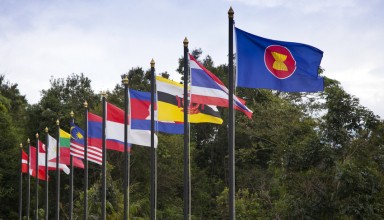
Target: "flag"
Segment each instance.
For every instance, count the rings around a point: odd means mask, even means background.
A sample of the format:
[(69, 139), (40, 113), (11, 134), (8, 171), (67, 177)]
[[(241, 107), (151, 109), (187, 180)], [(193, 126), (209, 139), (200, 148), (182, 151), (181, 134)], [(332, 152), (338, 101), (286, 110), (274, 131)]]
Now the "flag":
[[(183, 104), (184, 91), (183, 90), (183, 85), (159, 76), (157, 76), (156, 79), (157, 92), (158, 102), (158, 121), (175, 121), (182, 122), (184, 121)], [(216, 106), (200, 104), (196, 104), (192, 103), (189, 108), (189, 123), (209, 123), (222, 124), (223, 120), (220, 118), (220, 114)]]
[(102, 149), (102, 118), (99, 116), (92, 113), (88, 112), (88, 145), (90, 146), (94, 146), (99, 148)]
[[(36, 148), (32, 146), (30, 146), (30, 168), (31, 176), (35, 177), (36, 179), (36, 174), (37, 172), (38, 174), (38, 178), (41, 180), (46, 180), (45, 177), (45, 170), (44, 168), (45, 164), (42, 166), (41, 167), (39, 162), (39, 167), (36, 173), (36, 149)], [(49, 175), (48, 178), (49, 180)]]
[[(99, 148), (101, 151), (101, 156), (102, 154), (102, 118), (99, 116), (88, 112), (88, 141), (89, 146), (93, 146)], [(121, 151), (119, 152), (124, 152), (124, 143), (119, 142), (112, 140), (108, 140), (106, 136), (106, 149), (110, 150)]]
[[(28, 173), (28, 155), (23, 149), (22, 151), (22, 156), (21, 160), (22, 166), (22, 173)], [(30, 173), (31, 175), (31, 171), (30, 169)]]
[[(221, 80), (212, 73), (196, 60), (193, 56), (189, 54), (190, 63), (191, 85), (190, 94), (191, 92), (191, 103), (207, 104), (219, 106), (228, 108), (228, 89)], [(237, 110), (241, 111), (250, 118), (252, 118), (252, 111), (245, 106), (245, 101), (241, 99), (234, 95), (234, 106)]]
[(261, 88), (271, 89), (288, 92), (315, 92), (324, 90), (324, 79), (318, 75), (318, 71), (323, 54), (321, 50), (309, 45), (298, 43), (272, 40), (253, 35), (235, 27), (237, 54), (237, 87)]
[[(60, 162), (67, 165), (70, 165), (70, 160), (71, 148), (70, 150), (71, 142), (71, 135), (63, 130), (61, 128), (59, 133), (60, 135)], [(84, 165), (81, 159), (80, 159), (76, 157), (72, 157), (73, 166), (76, 167), (84, 169)]]
[[(106, 116), (106, 132), (107, 144), (119, 146), (119, 148), (124, 150), (124, 110), (121, 109), (109, 103), (106, 103), (106, 107), (107, 111)], [(151, 147), (151, 132), (147, 130), (140, 130), (131, 128), (131, 125), (128, 125), (128, 140), (129, 144), (133, 144)], [(157, 137), (155, 134), (155, 147), (157, 147)]]
[[(141, 130), (149, 130), (150, 132), (151, 126), (150, 108), (151, 102), (151, 96), (150, 92), (144, 92), (130, 89), (129, 92), (130, 99), (131, 119), (131, 128)], [(171, 134), (184, 134), (183, 122), (171, 122), (157, 121), (157, 111), (155, 105), (155, 130), (158, 131)]]
[[(75, 124), (71, 122), (70, 124), (71, 128), (70, 130), (71, 134), (71, 138), (70, 143), (71, 147), (70, 147), (72, 155), (82, 159), (84, 159), (84, 131), (79, 127)], [(100, 147), (92, 146), (88, 146), (87, 148), (87, 152), (88, 160), (98, 164), (101, 165), (102, 163), (102, 150)]]
[[(56, 149), (57, 143), (56, 139), (48, 135), (49, 140), (48, 153), (48, 161), (47, 165), (49, 170), (55, 170), (56, 168)], [(39, 142), (39, 147), (40, 151), (39, 152), (39, 156), (38, 160), (39, 166), (45, 167), (45, 161), (46, 153), (45, 148), (46, 148), (45, 144), (40, 141)], [(59, 169), (63, 171), (67, 174), (69, 174), (70, 173), (70, 169), (64, 164), (63, 163), (59, 163)]]

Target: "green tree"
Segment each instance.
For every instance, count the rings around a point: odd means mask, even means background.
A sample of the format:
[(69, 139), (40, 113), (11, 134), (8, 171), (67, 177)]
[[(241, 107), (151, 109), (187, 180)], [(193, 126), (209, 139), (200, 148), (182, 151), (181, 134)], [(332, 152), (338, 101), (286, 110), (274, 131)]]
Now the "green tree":
[(25, 125), (24, 114), (25, 116), (25, 108), (27, 104), (25, 96), (20, 95), (17, 84), (13, 84), (5, 80), (4, 76), (0, 76), (0, 150), (1, 154), (0, 161), (0, 200), (2, 204), (0, 208), (0, 219), (16, 219), (18, 211), (18, 178), (20, 162), (20, 151), (19, 144), (27, 141), (23, 137)]

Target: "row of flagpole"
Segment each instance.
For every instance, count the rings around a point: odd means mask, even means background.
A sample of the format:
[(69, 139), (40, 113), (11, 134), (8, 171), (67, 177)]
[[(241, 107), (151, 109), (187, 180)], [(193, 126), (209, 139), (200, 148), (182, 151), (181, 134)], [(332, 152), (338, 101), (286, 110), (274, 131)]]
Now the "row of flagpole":
[[(190, 219), (191, 215), (190, 183), (189, 136), (188, 111), (188, 74), (189, 70), (188, 63), (188, 41), (186, 37), (183, 42), (184, 46), (184, 112), (184, 219)], [(155, 88), (155, 63), (152, 59), (151, 64), (151, 145), (151, 199), (150, 219), (156, 219), (156, 184), (157, 180), (156, 173), (156, 150), (154, 146), (154, 138), (155, 128), (154, 124)], [(123, 186), (124, 196), (124, 219), (129, 219), (129, 183), (130, 161), (130, 153), (128, 149), (128, 127), (125, 126), (124, 137), (124, 182)], [(102, 219), (106, 219), (106, 162), (106, 146), (105, 139), (106, 95), (102, 93), (103, 117), (103, 137), (102, 148), (103, 152), (102, 175)], [(56, 121), (57, 129), (57, 135), (58, 139), (56, 149), (56, 192), (55, 215), (55, 219), (60, 219), (60, 170), (59, 166), (60, 156), (60, 125), (59, 120)], [(84, 159), (84, 208), (83, 219), (88, 219), (88, 199), (87, 195), (88, 187), (88, 160)], [(69, 207), (69, 219), (73, 219), (73, 166), (72, 155), (70, 155), (70, 189), (69, 198), (70, 202)], [(126, 75), (122, 80), (124, 87), (125, 95), (124, 99), (125, 121), (125, 125), (128, 124), (129, 107), (128, 88), (128, 79)], [(45, 167), (45, 177), (48, 181), (48, 151), (49, 147), (48, 128), (46, 128)], [(45, 183), (45, 219), (48, 219), (49, 214), (48, 209), (48, 191), (49, 185), (47, 180)], [(36, 208), (35, 219), (38, 219), (38, 178), (36, 178)], [(28, 171), (28, 178), (27, 208), (26, 212), (29, 213), (29, 209), (30, 193), (29, 195), (30, 176)], [(87, 136), (84, 136), (84, 158), (87, 158)], [(19, 216), (22, 216), (22, 194), (20, 193), (19, 202)], [(84, 104), (85, 114), (85, 121), (87, 122), (87, 116), (88, 110), (86, 101)], [(20, 178), (19, 189), (22, 190), (22, 173), (20, 169)], [(74, 123), (74, 113), (70, 112), (72, 123)], [(39, 147), (39, 135), (36, 134), (38, 149)], [(87, 124), (85, 122), (85, 130), (84, 134), (87, 135)], [(38, 158), (39, 149), (36, 150), (36, 158)], [(38, 161), (36, 164), (36, 170), (38, 170)], [(22, 152), (22, 143), (21, 146), (19, 151)], [(30, 154), (28, 145), (28, 156)], [(29, 219), (29, 214), (27, 214), (27, 219)], [(28, 170), (30, 164), (28, 161)]]
[[(234, 100), (234, 63), (233, 43), (234, 13), (231, 7), (228, 12), (229, 26), (228, 77), (228, 106), (229, 110), (228, 127), (228, 150), (229, 154), (228, 163), (229, 181), (228, 179), (229, 190), (228, 201), (229, 219), (235, 219), (235, 157)], [(184, 48), (184, 101), (183, 105), (184, 117), (184, 196), (184, 220), (189, 220), (191, 217), (191, 196), (190, 163), (189, 132), (189, 100), (188, 85), (189, 81), (188, 42), (186, 37), (183, 42)], [(157, 181), (157, 171), (156, 173), (157, 162), (155, 144), (155, 115), (154, 111), (155, 105), (155, 63), (153, 59), (151, 61), (151, 74), (150, 78), (151, 90), (151, 122), (150, 165), (151, 169), (150, 176), (150, 220), (156, 219)], [(128, 81), (128, 75), (124, 75), (122, 81), (124, 88), (124, 172), (123, 190), (124, 196), (124, 219), (129, 219), (129, 213), (130, 155), (128, 135), (129, 112)], [(106, 147), (106, 95), (105, 92), (102, 96), (102, 174), (101, 219), (106, 220), (106, 158), (107, 154)], [(84, 140), (84, 207), (83, 219), (88, 219), (88, 148), (88, 106), (85, 101), (84, 108), (85, 125)], [(60, 125), (57, 119), (57, 138), (58, 136), (56, 151), (56, 193), (55, 216), (56, 220), (60, 218), (60, 171), (59, 167), (60, 155)], [(48, 219), (48, 164), (48, 157), (49, 141), (48, 128), (46, 128), (45, 167), (45, 219)], [(73, 219), (73, 156), (70, 154), (70, 192), (69, 219)], [(37, 177), (35, 183), (36, 192), (35, 197), (36, 201), (35, 214), (35, 219), (38, 219), (38, 199), (39, 195), (38, 191), (39, 181)], [(29, 160), (28, 162), (28, 168), (27, 219), (29, 219), (29, 204), (30, 197), (29, 186), (30, 182), (29, 167)], [(36, 154), (36, 161), (39, 158), (39, 135), (36, 134), (37, 145)], [(19, 216), (22, 217), (22, 197), (20, 192), (19, 203)], [(20, 179), (19, 188), (21, 193), (22, 187), (22, 177), (20, 171)], [(39, 163), (36, 162), (36, 173), (39, 169)], [(73, 111), (71, 114), (71, 121), (74, 123)], [(29, 148), (30, 144), (28, 140), (28, 158), (30, 154)]]
[[(189, 136), (188, 109), (189, 105), (188, 100), (188, 82), (189, 78), (188, 51), (188, 41), (186, 37), (183, 42), (184, 46), (184, 102), (183, 106), (184, 110), (184, 184), (184, 220), (190, 219), (191, 215), (190, 180), (190, 161)], [(157, 180), (156, 171), (156, 150), (154, 146), (155, 120), (154, 121), (155, 91), (155, 63), (152, 59), (151, 64), (151, 151), (150, 155), (151, 159), (151, 174), (150, 178), (151, 182), (150, 199), (150, 220), (156, 219), (156, 184)], [(130, 161), (130, 153), (128, 147), (128, 130), (127, 128), (129, 111), (128, 84), (128, 79), (126, 75), (122, 80), (125, 92), (124, 103), (125, 118), (124, 121), (125, 125), (124, 138), (124, 181), (123, 185), (124, 197), (124, 219), (129, 219), (129, 183)], [(105, 140), (106, 114), (106, 95), (104, 92), (102, 95), (103, 115), (102, 136), (102, 196), (101, 219), (106, 219), (106, 144)], [(55, 219), (60, 219), (60, 170), (59, 166), (60, 156), (60, 127), (59, 120), (56, 121), (57, 129), (57, 135), (58, 139), (56, 149), (56, 192), (55, 215)], [(84, 208), (83, 219), (88, 219), (88, 199), (87, 195), (88, 187), (88, 180), (87, 139), (87, 123), (85, 123), (84, 152)], [(69, 207), (69, 219), (73, 219), (73, 166), (72, 155), (70, 155), (70, 189), (69, 198), (70, 202)], [(45, 159), (45, 177), (48, 181), (48, 151), (49, 147), (48, 128), (45, 129), (46, 136)], [(48, 191), (49, 185), (47, 180), (45, 183), (45, 219), (48, 219), (49, 214), (48, 209)], [(35, 219), (38, 219), (38, 178), (36, 178), (36, 208)], [(87, 116), (88, 110), (87, 101), (84, 104), (85, 114), (85, 122), (87, 122)], [(20, 194), (20, 210), (19, 214), (21, 217), (22, 203), (21, 192)], [(74, 113), (71, 111), (71, 120), (74, 124)], [(22, 177), (20, 171), (20, 191), (22, 186)], [(29, 182), (30, 176), (28, 171), (28, 193), (29, 191)], [(39, 137), (36, 133), (37, 143), (38, 148)], [(36, 150), (36, 158), (38, 158), (39, 149)], [(27, 204), (27, 213), (29, 213), (29, 206)], [(38, 170), (38, 161), (36, 164), (36, 170)], [(27, 199), (29, 205), (29, 193)], [(30, 214), (27, 214), (28, 219)]]

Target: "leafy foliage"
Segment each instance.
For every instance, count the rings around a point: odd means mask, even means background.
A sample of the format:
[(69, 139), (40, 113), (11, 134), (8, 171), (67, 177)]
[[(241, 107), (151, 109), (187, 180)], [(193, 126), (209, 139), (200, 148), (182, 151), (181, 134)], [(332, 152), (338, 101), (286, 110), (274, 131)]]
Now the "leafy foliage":
[[(254, 113), (251, 121), (242, 112), (236, 112), (236, 149), (236, 219), (381, 219), (384, 214), (382, 203), (384, 196), (384, 122), (371, 111), (360, 105), (358, 98), (347, 93), (336, 80), (325, 77), (325, 91), (320, 93), (288, 93), (259, 89), (237, 89), (237, 95), (245, 100)], [(53, 129), (57, 119), (61, 119), (63, 128), (68, 129), (69, 111), (75, 111), (75, 120), (80, 125), (84, 124), (83, 103), (87, 99), (90, 111), (99, 114), (101, 110), (100, 100), (91, 87), (91, 81), (82, 74), (73, 74), (64, 79), (51, 79), (51, 88), (42, 91), (41, 100), (37, 104), (29, 105), (17, 89), (17, 84), (11, 84), (0, 77), (0, 147), (3, 154), (0, 158), (0, 197), (2, 204), (0, 211), (0, 219), (16, 218), (17, 212), (17, 173), (19, 157), (18, 144), (27, 137), (31, 138), (46, 127)], [(192, 219), (228, 219), (228, 170), (227, 109), (220, 108), (224, 125), (192, 124), (190, 134)], [(157, 153), (157, 218), (162, 219), (181, 219), (183, 215), (183, 135), (158, 134), (159, 142)], [(130, 178), (130, 219), (148, 219), (150, 203), (150, 152), (148, 147), (133, 146), (130, 158), (131, 169)], [(123, 214), (123, 159), (122, 153), (107, 151), (108, 165), (107, 214), (109, 219), (121, 219)], [(90, 163), (88, 200), (90, 220), (100, 217), (100, 166)], [(129, 88), (145, 91), (150, 90), (149, 71), (136, 66), (128, 72)], [(211, 56), (203, 56), (202, 50), (198, 49), (191, 52), (203, 65), (227, 84), (227, 64), (215, 65)], [(81, 218), (84, 200), (82, 170), (75, 169), (74, 218)], [(108, 91), (108, 101), (122, 108), (124, 101), (124, 86), (119, 82), (112, 91)], [(68, 180), (65, 175), (62, 179), (62, 218), (67, 220), (68, 206)], [(179, 58), (177, 72), (183, 73), (183, 59)], [(169, 77), (168, 72), (158, 74)], [(51, 197), (51, 205), (55, 198)], [(116, 76), (117, 81), (122, 77)]]

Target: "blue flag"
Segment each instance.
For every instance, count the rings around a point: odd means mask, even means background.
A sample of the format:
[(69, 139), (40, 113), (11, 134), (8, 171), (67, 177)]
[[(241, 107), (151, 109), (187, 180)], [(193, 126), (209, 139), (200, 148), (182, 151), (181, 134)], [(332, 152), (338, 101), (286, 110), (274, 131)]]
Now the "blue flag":
[(73, 142), (75, 143), (83, 146), (84, 144), (84, 131), (75, 124), (72, 122), (70, 122), (70, 127), (71, 142)]
[[(71, 155), (75, 156), (79, 158), (84, 159), (84, 131), (74, 123), (70, 122), (71, 130), (70, 128), (71, 136), (71, 148), (70, 146), (71, 151)], [(102, 163), (102, 151), (101, 147), (97, 147), (90, 145), (88, 145), (87, 152), (88, 160), (98, 164), (101, 165)]]
[(318, 71), (323, 54), (322, 51), (312, 46), (299, 43), (278, 41), (268, 39), (253, 35), (235, 27), (237, 50), (237, 87), (261, 88), (277, 90), (287, 92), (315, 92), (324, 90), (324, 81), (322, 77), (318, 76)]

